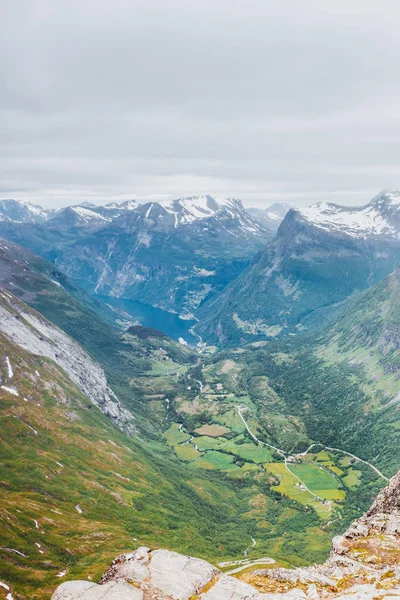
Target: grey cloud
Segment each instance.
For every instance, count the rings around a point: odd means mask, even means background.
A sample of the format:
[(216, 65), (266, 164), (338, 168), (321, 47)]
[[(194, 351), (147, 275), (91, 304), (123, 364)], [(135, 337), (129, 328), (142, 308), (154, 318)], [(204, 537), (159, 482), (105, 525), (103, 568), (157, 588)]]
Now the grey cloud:
[(381, 188), (399, 187), (400, 81), (397, 74), (400, 55), (398, 28), (399, 3), (389, 0), (384, 7), (376, 0), (302, 0), (205, 1), (183, 0), (112, 1), (16, 0), (8, 5), (0, 26), (0, 66), (3, 84), (0, 96), (0, 194), (58, 205), (69, 201), (159, 197), (208, 192), (241, 196), (247, 204), (262, 204), (281, 199), (302, 205), (322, 199), (351, 203), (366, 201)]

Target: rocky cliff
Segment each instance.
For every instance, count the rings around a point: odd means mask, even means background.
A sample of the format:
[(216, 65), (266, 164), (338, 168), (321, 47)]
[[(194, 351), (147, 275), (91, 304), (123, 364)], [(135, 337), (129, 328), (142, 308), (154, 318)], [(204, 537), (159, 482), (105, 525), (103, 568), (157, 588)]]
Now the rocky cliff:
[(102, 577), (99, 584), (88, 581), (65, 582), (59, 586), (53, 595), (52, 600), (188, 600), (194, 597), (204, 600), (316, 600), (324, 599), (353, 600), (390, 600), (400, 596), (400, 471), (378, 496), (368, 512), (354, 523), (343, 535), (334, 538), (330, 556), (326, 563), (308, 568), (262, 570), (233, 576), (225, 575), (204, 560), (181, 555), (167, 550), (152, 550), (143, 547), (117, 557)]

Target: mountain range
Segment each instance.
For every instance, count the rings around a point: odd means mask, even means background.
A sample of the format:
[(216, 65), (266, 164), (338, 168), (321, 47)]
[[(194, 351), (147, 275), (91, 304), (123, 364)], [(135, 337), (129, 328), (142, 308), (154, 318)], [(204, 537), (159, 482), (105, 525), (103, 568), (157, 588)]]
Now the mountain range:
[(197, 330), (209, 341), (223, 343), (237, 343), (242, 340), (260, 337), (270, 338), (299, 332), (321, 322), (347, 298), (378, 282), (393, 270), (400, 257), (400, 193), (395, 191), (381, 193), (364, 206), (355, 208), (325, 203), (318, 203), (307, 209), (291, 209), (286, 215), (274, 240), (266, 245), (259, 257), (229, 286), (217, 297), (204, 304), (197, 315), (200, 321)]
[(219, 197), (202, 196), (178, 199), (162, 204), (152, 202), (140, 205), (133, 201), (99, 207), (86, 203), (60, 210), (45, 221), (33, 222), (30, 215), (23, 223), (11, 220), (11, 209), (0, 225), (0, 234), (51, 260), (72, 279), (89, 292), (131, 298), (175, 312), (193, 312), (207, 298), (221, 290), (249, 264), (253, 257), (274, 234), (274, 228), (269, 229), (246, 211), (239, 200)]
[[(383, 192), (365, 206), (354, 208), (322, 203), (300, 210), (289, 209), (275, 236), (235, 200), (205, 196), (160, 203), (69, 207), (38, 222), (12, 220), (11, 211), (0, 223), (3, 231), (41, 248), (42, 257), (8, 239), (0, 239), (0, 596), (10, 592), (17, 599), (46, 600), (65, 577), (97, 581), (112, 557), (132, 547), (132, 537), (140, 546), (165, 546), (174, 551), (197, 556), (236, 571), (263, 564), (301, 567), (327, 558), (331, 537), (347, 528), (398, 469), (400, 461), (399, 427), (400, 385), (399, 352), (400, 318), (400, 271), (396, 267), (400, 236), (400, 192)], [(199, 349), (172, 340), (160, 330), (140, 326), (130, 315), (106, 301), (98, 304), (94, 291), (136, 298), (197, 316), (196, 331), (208, 342)], [(200, 300), (199, 293), (208, 278), (214, 284)]]

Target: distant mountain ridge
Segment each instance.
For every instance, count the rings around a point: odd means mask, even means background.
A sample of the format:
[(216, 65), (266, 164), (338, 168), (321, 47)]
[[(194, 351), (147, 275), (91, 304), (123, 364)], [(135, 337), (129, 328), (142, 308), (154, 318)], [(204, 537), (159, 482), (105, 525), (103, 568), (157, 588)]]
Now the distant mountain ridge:
[(58, 254), (56, 265), (86, 289), (98, 293), (136, 299), (171, 311), (194, 310), (210, 295), (221, 289), (241, 271), (273, 235), (249, 215), (239, 200), (205, 197), (179, 199), (163, 205), (153, 202), (141, 205), (67, 248)]
[(275, 203), (270, 206), (266, 208), (248, 208), (247, 211), (268, 229), (275, 232), (278, 230), (280, 224), (283, 220), (289, 210), (293, 208), (290, 204), (284, 203)]
[(336, 305), (352, 295), (378, 282), (391, 272), (400, 260), (400, 192), (390, 191), (379, 194), (364, 206), (355, 208), (324, 203), (318, 203), (307, 209), (291, 209), (281, 224), (276, 237), (264, 250), (257, 260), (215, 299), (211, 299), (200, 310), (197, 330), (209, 340), (234, 343), (254, 337), (273, 337), (300, 331), (333, 310)]
[[(109, 222), (130, 211), (137, 210), (140, 206), (152, 204), (161, 206), (169, 213), (175, 216), (175, 226), (191, 222), (213, 216), (223, 209), (232, 214), (245, 211), (254, 217), (258, 224), (274, 230), (284, 217), (291, 206), (277, 203), (266, 209), (244, 209), (240, 200), (232, 198), (220, 196), (203, 195), (186, 197), (165, 201), (140, 203), (133, 199), (121, 202), (112, 202), (102, 205), (97, 205), (87, 201), (74, 205), (70, 205), (56, 209), (48, 209), (26, 201), (19, 201), (11, 199), (0, 200), (0, 221), (7, 221), (17, 223), (43, 223), (50, 220), (54, 226), (63, 224), (63, 220), (69, 218), (74, 214), (77, 219), (81, 216), (81, 226), (85, 222), (91, 226), (96, 223), (96, 214), (104, 218), (105, 222)], [(97, 218), (98, 225), (104, 224), (99, 217)]]
[(239, 199), (202, 195), (175, 199), (168, 201), (140, 204), (134, 200), (97, 206), (88, 202), (64, 208), (45, 215), (38, 222), (29, 218), (14, 220), (10, 216), (0, 223), (0, 235), (23, 246), (55, 263), (87, 291), (138, 300), (174, 312), (192, 313), (210, 296), (220, 291), (242, 271), (273, 236), (275, 231), (265, 226), (245, 209)]
[(380, 193), (365, 206), (355, 207), (340, 206), (336, 204), (323, 202), (315, 204), (308, 208), (297, 210), (299, 217), (313, 226), (340, 235), (366, 239), (370, 237), (392, 237), (400, 240), (400, 191), (392, 190)]
[(54, 215), (56, 211), (53, 209), (46, 209), (38, 205), (23, 201), (18, 201), (11, 199), (0, 200), (0, 221), (6, 221), (16, 223), (43, 223)]

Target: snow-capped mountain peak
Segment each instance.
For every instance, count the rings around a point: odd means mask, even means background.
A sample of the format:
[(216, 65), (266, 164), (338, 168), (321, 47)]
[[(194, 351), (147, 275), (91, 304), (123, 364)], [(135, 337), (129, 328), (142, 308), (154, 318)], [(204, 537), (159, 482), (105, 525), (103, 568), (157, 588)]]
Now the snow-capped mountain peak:
[(81, 205), (79, 206), (73, 206), (69, 208), (74, 212), (80, 217), (82, 221), (86, 223), (96, 221), (102, 222), (100, 221), (107, 222), (112, 220), (103, 216), (97, 213), (91, 208), (85, 207)]
[(94, 209), (85, 207), (81, 205), (76, 205), (67, 207), (58, 212), (53, 218), (49, 220), (47, 224), (49, 227), (64, 228), (97, 228), (103, 226), (112, 221), (112, 217), (106, 217), (99, 213)]
[(112, 202), (107, 204), (100, 207), (98, 208), (109, 210), (135, 210), (138, 208), (139, 204), (136, 200), (128, 200), (121, 203), (116, 202)]
[(0, 221), (6, 221), (19, 224), (32, 223), (40, 223), (45, 221), (55, 212), (50, 209), (46, 209), (38, 205), (36, 205), (26, 201), (17, 201), (13, 199), (0, 200)]
[(301, 219), (308, 222), (312, 225), (321, 229), (355, 238), (364, 238), (380, 236), (396, 238), (400, 238), (400, 191), (387, 191), (379, 194), (370, 201), (367, 205), (358, 207), (342, 206), (334, 203), (320, 202), (307, 208), (295, 210)]
[(286, 203), (275, 203), (265, 209), (265, 213), (268, 218), (272, 221), (278, 222), (280, 223), (283, 219), (287, 213), (292, 207), (292, 206)]
[(171, 201), (163, 202), (161, 204), (166, 211), (176, 216), (175, 221), (176, 226), (192, 222), (198, 220), (214, 216), (223, 210), (234, 213), (241, 209), (244, 210), (239, 200), (218, 196), (202, 195), (204, 196), (195, 196), (176, 199)]

